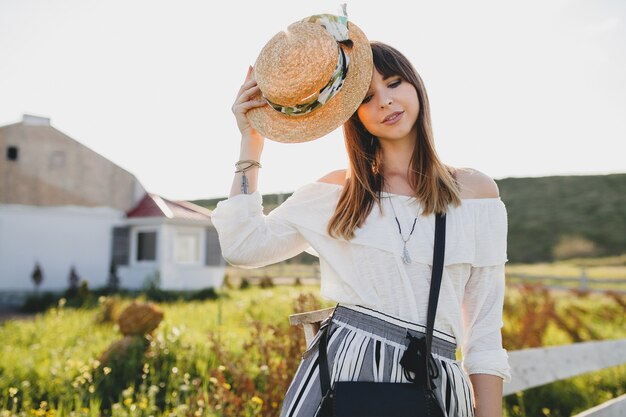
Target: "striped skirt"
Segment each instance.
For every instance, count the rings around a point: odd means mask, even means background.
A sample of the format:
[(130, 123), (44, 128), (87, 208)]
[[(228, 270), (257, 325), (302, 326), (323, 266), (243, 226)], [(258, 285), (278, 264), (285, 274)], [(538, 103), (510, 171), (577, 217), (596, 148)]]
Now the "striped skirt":
[[(332, 320), (329, 324), (328, 354), (331, 382), (340, 381), (408, 382), (399, 362), (409, 343), (407, 331), (414, 335), (425, 334), (425, 326), (396, 318), (367, 307), (342, 304), (337, 306)], [(434, 329), (431, 350), (438, 367), (439, 375), (435, 382), (437, 398), (447, 417), (473, 417), (475, 412), (470, 382), (455, 354), (456, 348), (455, 337)], [(322, 396), (319, 378), (319, 368), (318, 351), (320, 331), (318, 332), (303, 354), (302, 360), (288, 389), (280, 410), (279, 417), (313, 417), (317, 412)]]

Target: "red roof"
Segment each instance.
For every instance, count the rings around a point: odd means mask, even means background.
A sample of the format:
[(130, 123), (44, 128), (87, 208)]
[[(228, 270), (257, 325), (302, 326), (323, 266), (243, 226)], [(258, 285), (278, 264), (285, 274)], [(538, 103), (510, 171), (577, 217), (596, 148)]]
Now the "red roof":
[(187, 201), (175, 201), (167, 199), (152, 193), (147, 193), (141, 201), (132, 209), (127, 212), (127, 217), (161, 217), (181, 219), (195, 219), (204, 220), (209, 219), (211, 215), (211, 211), (205, 208)]

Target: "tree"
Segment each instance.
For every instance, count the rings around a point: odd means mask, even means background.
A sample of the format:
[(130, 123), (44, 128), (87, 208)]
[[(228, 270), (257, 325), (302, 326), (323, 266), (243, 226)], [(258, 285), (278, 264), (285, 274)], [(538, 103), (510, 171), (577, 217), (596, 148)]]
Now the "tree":
[(38, 262), (35, 263), (35, 268), (31, 276), (31, 278), (35, 286), (35, 292), (38, 293), (39, 287), (41, 284), (43, 280), (43, 273), (40, 266)]
[(110, 291), (115, 292), (119, 290), (120, 279), (118, 275), (117, 274), (117, 266), (114, 260), (111, 260), (110, 265), (108, 281), (108, 287)]
[(67, 296), (69, 297), (73, 297), (77, 295), (79, 286), (80, 278), (77, 273), (74, 266), (72, 265), (70, 272), (69, 279), (69, 287), (67, 291)]

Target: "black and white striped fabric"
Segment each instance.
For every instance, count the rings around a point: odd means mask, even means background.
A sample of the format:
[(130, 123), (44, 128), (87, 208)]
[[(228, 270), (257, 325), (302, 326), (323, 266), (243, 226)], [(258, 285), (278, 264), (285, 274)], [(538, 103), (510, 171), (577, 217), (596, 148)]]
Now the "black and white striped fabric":
[[(329, 330), (328, 359), (331, 370), (331, 382), (340, 381), (409, 382), (404, 374), (400, 359), (408, 344), (407, 331), (414, 335), (426, 333), (426, 326), (396, 318), (364, 306), (342, 304), (337, 306)], [(469, 378), (462, 370), (460, 361), (456, 360), (456, 344), (454, 336), (435, 330), (432, 341), (432, 354), (438, 367), (439, 375), (435, 382), (437, 397), (447, 417), (474, 417), (474, 405)], [(319, 378), (318, 333), (302, 356), (303, 358), (288, 389), (281, 408), (279, 417), (311, 417), (315, 415), (320, 404), (322, 396)]]

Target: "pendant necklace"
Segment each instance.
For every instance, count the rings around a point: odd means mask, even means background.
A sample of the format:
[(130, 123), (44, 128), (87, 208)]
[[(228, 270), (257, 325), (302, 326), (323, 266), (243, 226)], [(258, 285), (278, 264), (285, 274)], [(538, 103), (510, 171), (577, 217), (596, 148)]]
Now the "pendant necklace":
[(410, 257), (409, 253), (407, 249), (407, 243), (410, 239), (414, 231), (415, 227), (418, 217), (416, 216), (413, 222), (412, 228), (410, 232), (408, 237), (405, 239), (402, 234), (401, 226), (400, 224), (392, 202), (392, 195), (389, 196), (389, 201), (391, 205), (396, 223), (397, 224), (400, 236), (403, 241), (403, 246), (402, 257), (401, 255), (402, 260), (406, 265), (411, 264), (412, 261)]

